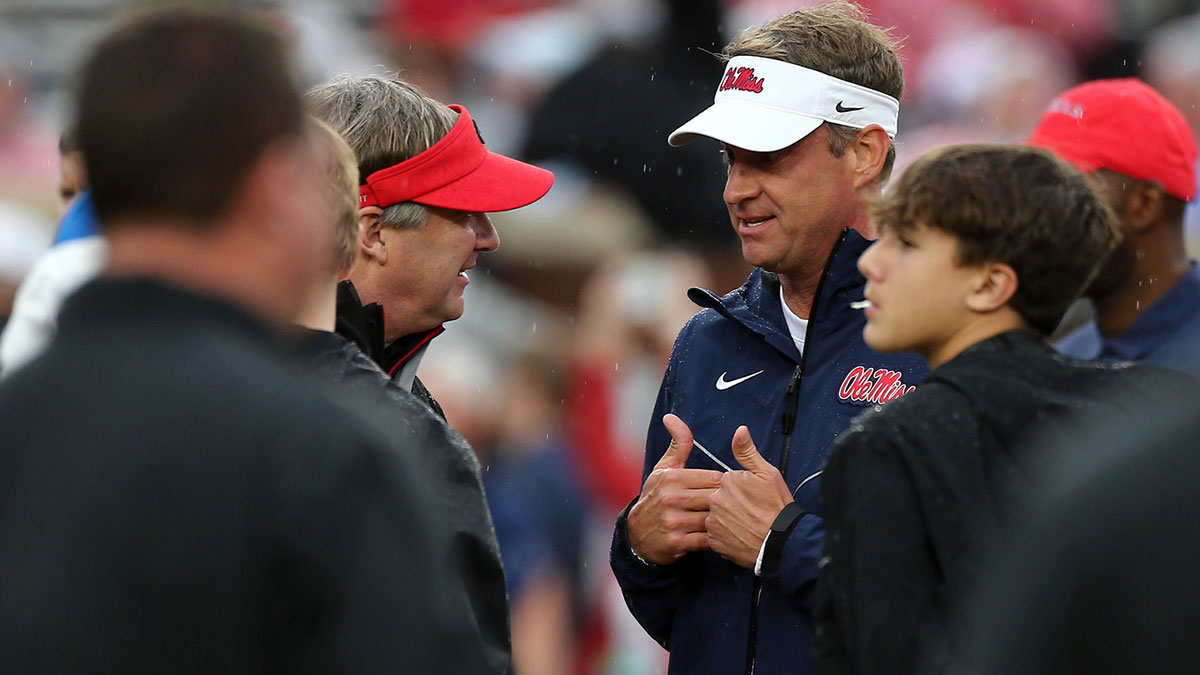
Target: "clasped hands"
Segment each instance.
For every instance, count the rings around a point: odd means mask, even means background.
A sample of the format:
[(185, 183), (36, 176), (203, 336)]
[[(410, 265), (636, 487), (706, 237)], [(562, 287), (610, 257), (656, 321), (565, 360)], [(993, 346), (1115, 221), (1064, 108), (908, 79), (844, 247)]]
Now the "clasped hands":
[(758, 453), (747, 427), (739, 426), (732, 437), (732, 453), (743, 470), (724, 473), (713, 470), (684, 468), (693, 446), (693, 437), (689, 427), (675, 414), (666, 414), (662, 420), (673, 440), (644, 483), (640, 497), (626, 518), (631, 548), (642, 560), (661, 565), (670, 564), (692, 551), (711, 550), (740, 566), (753, 570), (760, 549), (774, 519), (793, 498), (780, 472)]

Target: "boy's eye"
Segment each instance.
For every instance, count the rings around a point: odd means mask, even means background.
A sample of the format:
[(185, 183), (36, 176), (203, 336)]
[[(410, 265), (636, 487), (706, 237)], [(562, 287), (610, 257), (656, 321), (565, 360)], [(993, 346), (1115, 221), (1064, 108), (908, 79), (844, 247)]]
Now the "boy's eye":
[(897, 239), (903, 247), (907, 248), (911, 248), (916, 247), (914, 243), (906, 237), (897, 235)]

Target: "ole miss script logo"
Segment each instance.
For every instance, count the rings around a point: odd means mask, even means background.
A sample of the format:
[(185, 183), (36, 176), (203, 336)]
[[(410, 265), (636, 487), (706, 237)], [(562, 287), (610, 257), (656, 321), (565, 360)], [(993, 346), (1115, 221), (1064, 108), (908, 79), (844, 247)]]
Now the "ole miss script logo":
[(852, 369), (845, 378), (839, 390), (839, 400), (861, 404), (882, 404), (915, 390), (916, 386), (908, 386), (901, 381), (902, 373), (890, 369), (866, 367), (860, 365)]
[(726, 71), (724, 79), (721, 85), (719, 86), (718, 91), (725, 91), (731, 89), (756, 93), (761, 93), (765, 79), (754, 77), (754, 68), (743, 67), (731, 68)]

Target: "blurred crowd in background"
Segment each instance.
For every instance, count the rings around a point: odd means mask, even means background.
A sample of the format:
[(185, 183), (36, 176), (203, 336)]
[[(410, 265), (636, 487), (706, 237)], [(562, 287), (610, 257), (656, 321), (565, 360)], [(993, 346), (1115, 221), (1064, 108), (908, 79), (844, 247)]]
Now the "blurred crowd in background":
[[(280, 0), (252, 3), (289, 35), (311, 86), (336, 75), (396, 72), (438, 99), (468, 105), (489, 148), (552, 168), (558, 180), (547, 198), (525, 209), (493, 215), (502, 247), (484, 258), (465, 295), (469, 311), (433, 343), (420, 375), (479, 455), (508, 578), (517, 673), (574, 673), (633, 674), (662, 671), (666, 654), (632, 622), (608, 569), (607, 553), (614, 517), (639, 491), (645, 430), (675, 333), (695, 310), (685, 293), (697, 284), (725, 293), (748, 275), (720, 197), (725, 168), (715, 143), (669, 148), (666, 134), (709, 103), (722, 70), (714, 54), (742, 28), (811, 2), (794, 0)], [(899, 165), (936, 146), (965, 142), (1020, 142), (1056, 93), (1085, 78), (1141, 76), (1174, 102), (1200, 132), (1200, 0), (862, 0), (875, 21), (901, 38), (906, 81), (898, 139)], [(69, 111), (70, 74), (77, 61), (124, 5), (106, 0), (0, 0), (0, 325), (19, 281), (50, 242), (61, 210), (58, 138)], [(1191, 250), (1200, 250), (1200, 210), (1193, 203), (1186, 219)]]

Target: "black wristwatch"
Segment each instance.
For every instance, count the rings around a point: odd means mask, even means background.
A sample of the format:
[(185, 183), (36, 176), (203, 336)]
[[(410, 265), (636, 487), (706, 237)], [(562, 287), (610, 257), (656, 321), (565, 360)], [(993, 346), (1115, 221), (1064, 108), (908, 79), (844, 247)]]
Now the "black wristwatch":
[(803, 516), (808, 512), (795, 501), (786, 505), (781, 511), (772, 524), (766, 539), (760, 570), (762, 574), (772, 574), (778, 571), (783, 547), (788, 537)]

